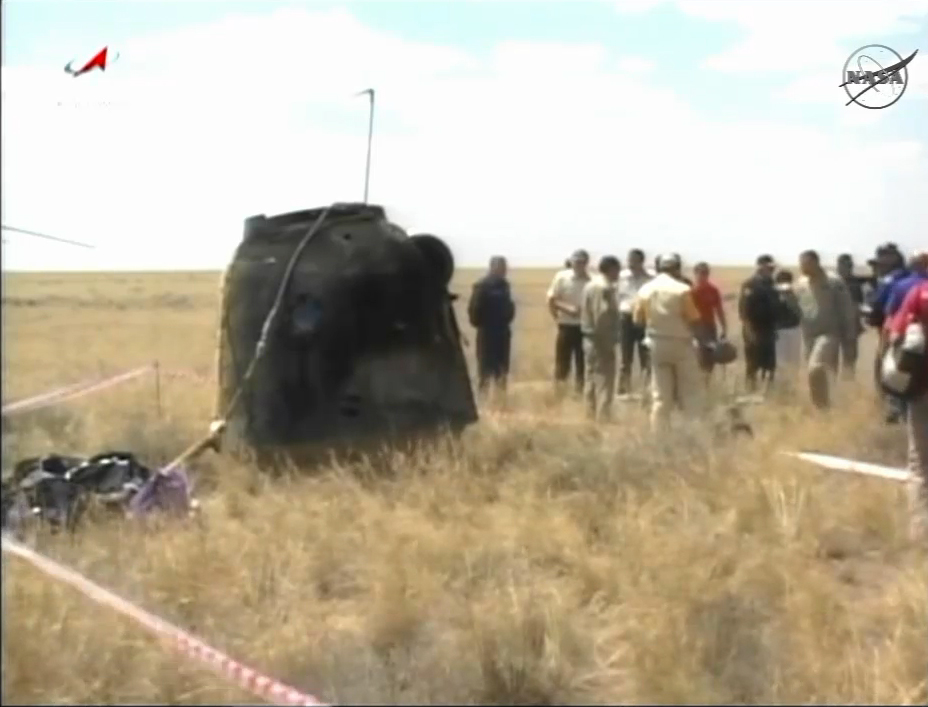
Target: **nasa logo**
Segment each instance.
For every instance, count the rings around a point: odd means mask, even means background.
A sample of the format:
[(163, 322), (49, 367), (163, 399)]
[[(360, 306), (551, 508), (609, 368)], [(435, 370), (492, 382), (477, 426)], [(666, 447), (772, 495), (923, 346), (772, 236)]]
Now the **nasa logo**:
[(853, 103), (868, 109), (882, 109), (891, 106), (901, 98), (908, 85), (908, 65), (917, 54), (917, 50), (904, 59), (894, 50), (884, 45), (872, 44), (860, 48), (850, 55), (843, 67), (841, 84), (850, 100), (845, 105)]

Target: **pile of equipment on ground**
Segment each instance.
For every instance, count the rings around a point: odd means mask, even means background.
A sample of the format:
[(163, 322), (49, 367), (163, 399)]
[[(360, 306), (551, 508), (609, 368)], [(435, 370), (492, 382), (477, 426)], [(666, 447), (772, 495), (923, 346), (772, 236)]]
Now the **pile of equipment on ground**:
[(178, 469), (165, 472), (153, 470), (139, 462), (133, 454), (126, 452), (107, 452), (88, 458), (73, 457), (56, 454), (25, 459), (16, 464), (11, 474), (2, 482), (2, 530), (18, 535), (29, 525), (37, 522), (55, 531), (65, 529), (73, 532), (90, 507), (97, 507), (126, 516), (144, 516), (156, 512), (186, 515), (197, 506), (191, 495), (191, 485), (185, 471)]

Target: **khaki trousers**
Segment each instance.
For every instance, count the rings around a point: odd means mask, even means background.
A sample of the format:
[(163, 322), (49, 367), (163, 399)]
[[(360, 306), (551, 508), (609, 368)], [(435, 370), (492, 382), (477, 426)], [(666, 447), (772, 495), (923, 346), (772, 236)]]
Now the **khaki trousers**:
[(696, 350), (690, 338), (652, 337), (651, 352), (651, 391), (652, 395), (650, 420), (652, 429), (658, 431), (666, 428), (669, 424), (673, 406), (678, 406), (686, 417), (698, 418), (703, 412), (705, 389), (704, 377), (699, 367)]
[(584, 392), (588, 416), (598, 421), (610, 421), (612, 414), (612, 407), (615, 393), (617, 361), (615, 345), (609, 345), (597, 344), (586, 338), (583, 345), (586, 368)]
[(826, 335), (813, 337), (803, 337), (804, 351), (807, 367), (808, 386), (812, 402), (818, 409), (827, 409), (830, 405), (830, 382), (829, 378), (837, 373), (840, 353), (840, 343), (837, 337)]

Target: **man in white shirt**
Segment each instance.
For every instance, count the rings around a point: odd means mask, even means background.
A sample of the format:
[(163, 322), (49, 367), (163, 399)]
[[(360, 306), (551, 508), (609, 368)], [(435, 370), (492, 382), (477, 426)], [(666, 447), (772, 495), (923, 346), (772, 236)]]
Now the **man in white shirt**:
[(631, 249), (627, 257), (628, 267), (620, 273), (618, 284), (618, 296), (620, 315), (620, 340), (621, 366), (618, 389), (620, 395), (628, 394), (631, 390), (631, 378), (634, 356), (637, 349), (639, 365), (646, 378), (650, 367), (648, 348), (644, 344), (644, 329), (635, 323), (632, 315), (634, 301), (641, 287), (654, 276), (645, 269), (645, 253), (639, 249)]
[(547, 293), (548, 308), (558, 326), (555, 351), (555, 379), (557, 387), (562, 390), (573, 364), (577, 392), (582, 394), (584, 386), (584, 355), (580, 316), (584, 288), (591, 278), (588, 272), (589, 256), (587, 251), (581, 249), (574, 252), (570, 260), (571, 267), (558, 272), (554, 277)]

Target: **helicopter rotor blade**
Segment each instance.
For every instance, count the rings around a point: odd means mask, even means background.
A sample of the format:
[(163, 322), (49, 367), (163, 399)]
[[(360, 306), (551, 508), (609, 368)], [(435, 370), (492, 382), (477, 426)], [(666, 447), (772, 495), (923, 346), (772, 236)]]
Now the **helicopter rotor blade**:
[(95, 249), (94, 245), (37, 232), (10, 226), (1, 225), (2, 230), (9, 231), (22, 234), (76, 246), (91, 249)]

